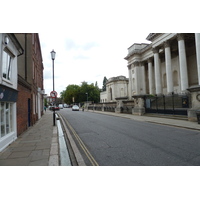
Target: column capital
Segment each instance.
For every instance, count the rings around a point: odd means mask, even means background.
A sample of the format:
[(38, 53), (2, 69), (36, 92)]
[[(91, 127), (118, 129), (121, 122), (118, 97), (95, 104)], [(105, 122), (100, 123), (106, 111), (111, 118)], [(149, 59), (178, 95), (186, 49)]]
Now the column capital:
[(132, 64), (134, 64), (134, 67), (138, 67), (140, 63), (139, 61), (136, 61)]
[(152, 62), (153, 60), (152, 56), (151, 58), (150, 56), (147, 61), (148, 61), (148, 63)]
[(181, 34), (177, 34), (177, 39), (178, 41), (183, 40), (184, 40), (184, 34), (180, 33)]
[(146, 65), (145, 64), (145, 61), (141, 61), (140, 64), (142, 66)]
[(131, 68), (131, 64), (127, 65), (128, 69), (130, 70)]
[(164, 42), (164, 48), (170, 47), (171, 41), (168, 40)]
[(159, 53), (159, 48), (157, 47), (153, 48), (152, 49), (153, 53), (156, 54), (154, 53)]

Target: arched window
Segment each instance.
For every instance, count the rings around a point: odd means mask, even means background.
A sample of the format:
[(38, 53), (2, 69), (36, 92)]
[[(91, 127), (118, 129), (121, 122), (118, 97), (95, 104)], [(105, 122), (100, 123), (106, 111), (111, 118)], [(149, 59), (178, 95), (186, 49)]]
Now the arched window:
[(175, 69), (173, 72), (173, 82), (174, 86), (178, 86), (179, 85), (178, 82), (178, 73)]
[(110, 88), (110, 98), (112, 101), (112, 88)]
[(163, 87), (166, 88), (167, 87), (166, 74), (166, 72), (163, 76)]
[(135, 85), (135, 78), (133, 78), (133, 88), (132, 89), (134, 93), (136, 88)]

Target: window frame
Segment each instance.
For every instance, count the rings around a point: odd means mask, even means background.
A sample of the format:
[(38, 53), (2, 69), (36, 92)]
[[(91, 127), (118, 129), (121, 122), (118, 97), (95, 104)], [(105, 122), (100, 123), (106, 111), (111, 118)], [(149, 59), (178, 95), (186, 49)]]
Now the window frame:
[[(0, 139), (8, 135), (9, 134), (14, 132), (13, 119), (14, 121), (13, 116), (13, 103), (11, 102), (0, 102), (0, 120), (1, 124), (0, 129)], [(2, 130), (4, 130), (4, 133), (2, 133)]]
[[(11, 82), (12, 82), (12, 75), (13, 65), (13, 61), (15, 56), (11, 53), (13, 52), (10, 52), (8, 48), (4, 48), (2, 54), (2, 76), (3, 80), (5, 80)], [(4, 56), (5, 54), (5, 58)], [(5, 73), (5, 77), (4, 75)]]

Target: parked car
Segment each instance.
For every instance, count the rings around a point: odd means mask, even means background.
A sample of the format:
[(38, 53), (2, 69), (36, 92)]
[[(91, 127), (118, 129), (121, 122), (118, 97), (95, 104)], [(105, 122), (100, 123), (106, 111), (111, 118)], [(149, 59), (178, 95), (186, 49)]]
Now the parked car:
[(79, 111), (79, 106), (75, 105), (72, 106), (72, 111)]
[(60, 110), (59, 106), (52, 106), (51, 110), (53, 111), (56, 110)]
[(59, 108), (62, 109), (63, 109), (63, 104), (59, 104)]

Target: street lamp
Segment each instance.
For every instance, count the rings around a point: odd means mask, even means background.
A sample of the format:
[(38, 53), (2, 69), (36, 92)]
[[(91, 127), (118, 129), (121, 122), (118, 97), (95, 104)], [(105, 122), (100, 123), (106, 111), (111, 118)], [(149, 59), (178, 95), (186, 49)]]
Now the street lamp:
[(87, 97), (87, 110), (88, 108), (88, 93), (86, 93)]
[[(54, 84), (54, 64), (55, 56), (56, 52), (53, 50), (49, 53), (51, 53), (52, 64), (53, 68), (53, 91), (55, 91)], [(55, 127), (55, 108), (54, 106), (53, 113), (53, 124)], [(54, 103), (53, 102), (53, 104), (54, 104)]]

